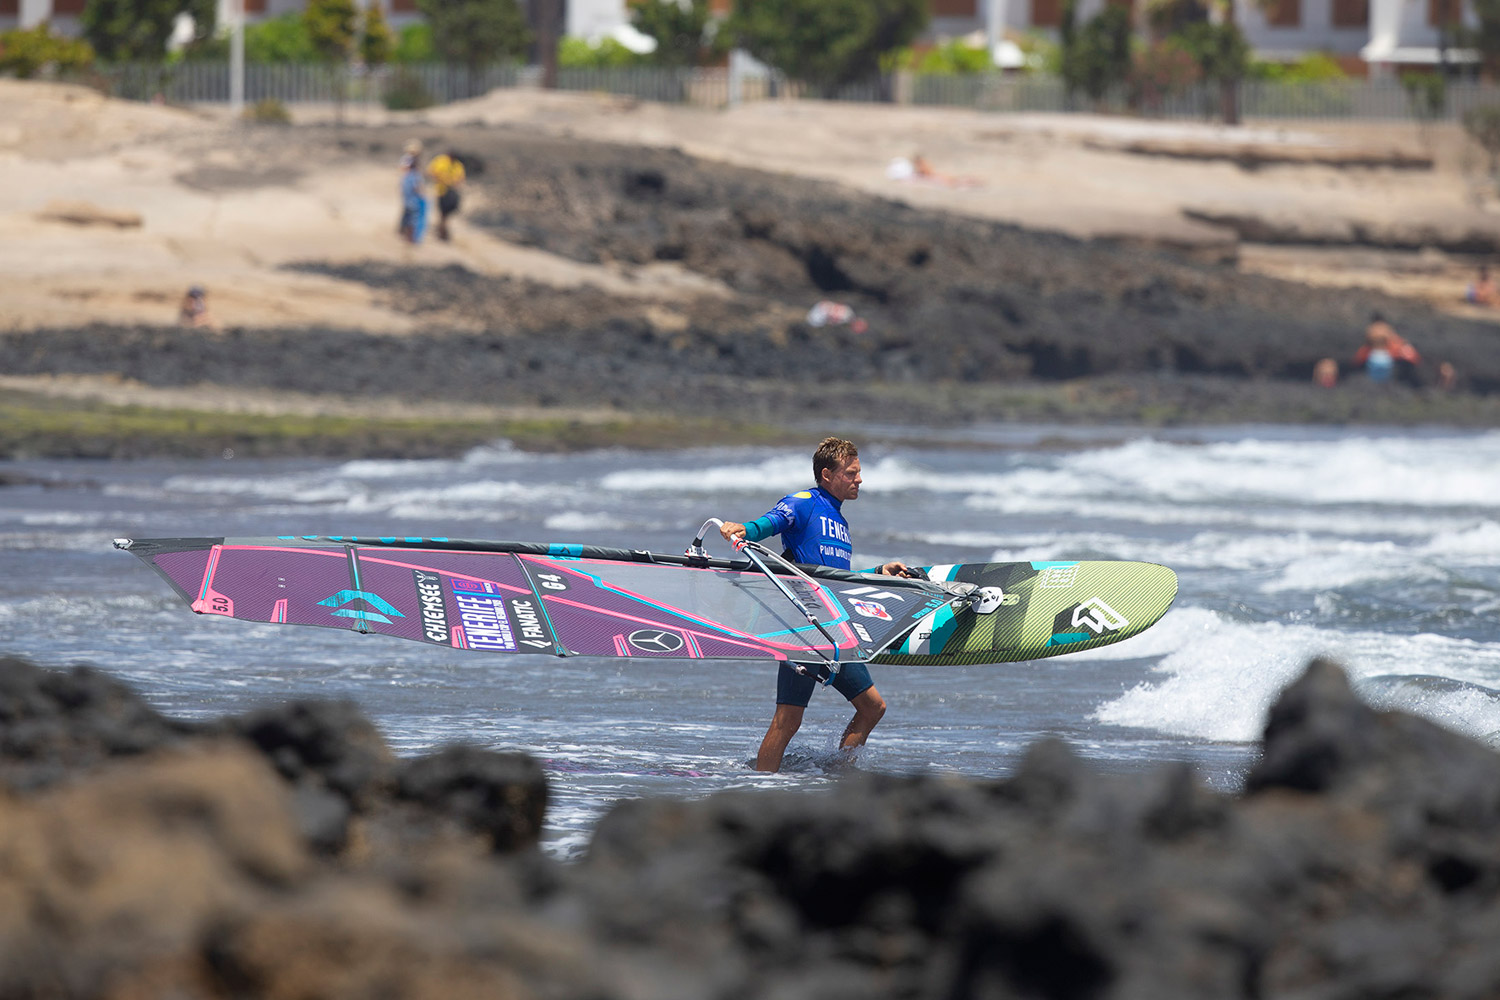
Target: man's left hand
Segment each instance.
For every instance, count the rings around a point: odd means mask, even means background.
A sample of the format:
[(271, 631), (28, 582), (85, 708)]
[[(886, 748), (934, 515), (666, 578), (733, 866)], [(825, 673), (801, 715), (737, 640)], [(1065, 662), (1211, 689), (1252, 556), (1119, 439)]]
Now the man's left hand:
[(898, 561), (894, 561), (882, 565), (880, 570), (882, 574), (905, 578), (920, 579), (925, 578), (925, 574), (921, 570), (909, 567)]

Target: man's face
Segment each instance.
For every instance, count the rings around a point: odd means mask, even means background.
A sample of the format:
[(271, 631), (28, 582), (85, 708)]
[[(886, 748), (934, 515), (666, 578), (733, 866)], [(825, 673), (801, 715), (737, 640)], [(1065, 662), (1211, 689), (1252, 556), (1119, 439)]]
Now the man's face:
[(830, 494), (842, 502), (857, 499), (860, 486), (862, 482), (860, 460), (856, 457), (833, 469), (824, 469), (822, 487)]

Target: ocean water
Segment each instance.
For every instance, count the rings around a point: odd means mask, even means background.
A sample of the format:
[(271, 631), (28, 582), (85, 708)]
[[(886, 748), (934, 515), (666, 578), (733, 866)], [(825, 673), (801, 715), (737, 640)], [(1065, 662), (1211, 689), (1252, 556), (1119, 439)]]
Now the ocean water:
[(1175, 608), (1147, 634), (1109, 648), (1028, 663), (942, 668), (874, 667), (889, 712), (866, 748), (849, 757), (835, 747), (850, 710), (834, 691), (818, 691), (781, 775), (757, 775), (750, 767), (774, 701), (774, 668), (762, 663), (568, 660), (443, 650), (400, 640), (195, 616), (139, 560), (111, 548), (112, 538), (284, 534), (397, 534), (593, 543), (680, 552), (708, 515), (747, 519), (810, 480), (808, 449), (705, 448), (531, 456), (496, 444), (451, 461), (189, 461), (0, 463), (0, 473), (31, 482), (0, 489), (0, 650), (52, 667), (91, 662), (130, 683), (165, 713), (201, 719), (295, 697), (354, 699), (402, 755), (460, 740), (532, 753), (543, 761), (553, 785), (544, 846), (559, 858), (577, 856), (601, 813), (620, 798), (660, 794), (698, 796), (729, 787), (815, 787), (850, 769), (1005, 776), (1036, 738), (1058, 736), (1107, 770), (1130, 770), (1185, 759), (1216, 789), (1235, 790), (1252, 764), (1267, 707), (1314, 655), (1338, 658), (1371, 703), (1413, 711), (1482, 741), (1500, 741), (1500, 433), (1392, 432), (1259, 427), (1151, 433), (1102, 428), (991, 427), (917, 437), (864, 427), (865, 489), (849, 507), (858, 564), (1074, 559), (1145, 559), (1175, 568), (1181, 581)]

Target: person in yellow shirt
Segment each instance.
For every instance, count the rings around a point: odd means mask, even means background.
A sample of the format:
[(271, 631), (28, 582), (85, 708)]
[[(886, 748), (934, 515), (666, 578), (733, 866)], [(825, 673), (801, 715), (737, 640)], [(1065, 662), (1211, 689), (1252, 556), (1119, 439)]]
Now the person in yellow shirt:
[(449, 217), (457, 211), (460, 201), (459, 189), (465, 180), (465, 167), (455, 151), (451, 149), (431, 159), (427, 167), (427, 174), (434, 184), (440, 216), (436, 234), (443, 242), (451, 239), (448, 225)]

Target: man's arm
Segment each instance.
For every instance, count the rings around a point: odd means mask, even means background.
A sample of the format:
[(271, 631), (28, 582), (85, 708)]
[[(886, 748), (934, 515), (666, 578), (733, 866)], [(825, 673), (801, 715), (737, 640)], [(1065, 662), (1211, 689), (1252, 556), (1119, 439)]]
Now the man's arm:
[(768, 514), (747, 524), (730, 521), (724, 522), (720, 528), (720, 534), (727, 541), (734, 545), (739, 538), (748, 541), (759, 541), (778, 533), (781, 529)]

